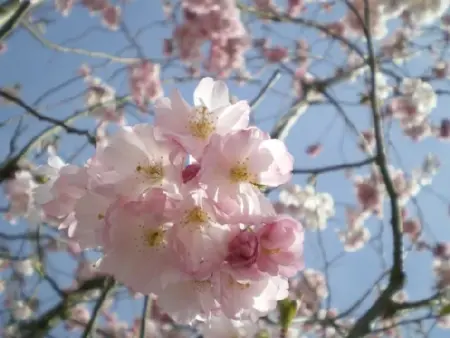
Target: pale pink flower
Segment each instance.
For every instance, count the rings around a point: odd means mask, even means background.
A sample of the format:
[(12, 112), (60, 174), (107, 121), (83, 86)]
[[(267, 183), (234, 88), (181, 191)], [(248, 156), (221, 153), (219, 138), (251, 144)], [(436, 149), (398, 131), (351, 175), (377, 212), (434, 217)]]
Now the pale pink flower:
[(187, 183), (193, 180), (197, 177), (198, 172), (199, 172), (201, 167), (199, 163), (191, 163), (184, 168), (182, 172), (182, 179), (183, 183)]
[(4, 42), (0, 42), (0, 54), (2, 54), (6, 52), (7, 50), (7, 46)]
[(328, 297), (328, 291), (325, 276), (321, 272), (311, 269), (305, 269), (302, 273), (302, 277), (297, 280), (293, 280), (291, 290), (294, 294), (296, 298), (300, 299), (298, 313), (299, 315), (310, 316), (317, 312), (320, 308), (321, 301)]
[(171, 225), (161, 213), (160, 205), (153, 205), (147, 202), (125, 202), (118, 205), (112, 205), (106, 218), (105, 237), (103, 249), (105, 255), (98, 264), (98, 272), (112, 274), (116, 279), (129, 287), (134, 291), (144, 293), (158, 293), (171, 277), (174, 270), (172, 264), (174, 257), (167, 244), (166, 234)]
[(108, 0), (81, 0), (82, 4), (88, 9), (91, 14), (97, 12), (103, 11), (109, 4), (108, 5)]
[(102, 21), (105, 26), (111, 30), (117, 30), (119, 26), (121, 17), (121, 8), (118, 6), (114, 6), (109, 4), (104, 8), (102, 10)]
[(165, 133), (178, 142), (191, 154), (198, 160), (201, 158), (204, 149), (213, 135), (225, 135), (230, 132), (235, 130), (239, 130), (247, 127), (249, 120), (249, 115), (250, 109), (246, 101), (240, 101), (235, 104), (231, 104), (228, 89), (225, 83), (221, 81), (215, 81), (211, 78), (205, 78), (201, 80), (194, 93), (194, 101), (195, 107), (191, 108), (183, 99), (177, 91), (172, 94), (171, 101), (167, 98), (157, 101), (155, 109), (155, 123), (164, 130)]
[(105, 225), (105, 218), (109, 207), (114, 201), (114, 196), (107, 196), (90, 191), (77, 201), (74, 209), (77, 222), (77, 226), (72, 234), (74, 239), (79, 243), (82, 248), (91, 248), (103, 245), (103, 233)]
[(346, 211), (347, 215), (347, 229), (339, 231), (339, 237), (340, 241), (344, 244), (344, 249), (348, 252), (353, 252), (361, 249), (370, 238), (370, 233), (368, 229), (364, 227), (364, 222), (367, 217), (368, 213), (362, 213), (348, 207)]
[(418, 238), (421, 232), (422, 228), (420, 221), (417, 219), (408, 219), (403, 221), (403, 227), (402, 229), (404, 234), (408, 236), (413, 242), (417, 241)]
[(266, 204), (264, 199), (260, 197), (261, 193), (255, 185), (270, 186), (277, 186), (287, 182), (290, 178), (294, 160), (287, 150), (283, 142), (275, 139), (270, 139), (269, 135), (254, 127), (243, 130), (234, 132), (222, 137), (213, 137), (205, 152), (202, 162), (202, 167), (199, 173), (201, 182), (208, 182), (207, 189), (210, 195), (214, 197), (216, 201), (222, 202), (231, 196), (236, 203), (236, 197), (245, 200), (237, 204), (248, 203), (250, 208), (255, 208), (257, 204)]
[(277, 46), (273, 47), (267, 48), (263, 50), (263, 54), (266, 59), (269, 63), (275, 63), (282, 62), (287, 60), (289, 56), (289, 51), (286, 47)]
[(367, 211), (375, 213), (377, 216), (382, 214), (383, 201), (384, 195), (383, 185), (379, 181), (374, 181), (372, 177), (368, 177), (364, 178), (357, 177), (355, 180), (356, 195), (359, 203), (362, 209), (365, 213)]
[(124, 127), (110, 138), (106, 147), (98, 149), (91, 166), (102, 168), (97, 174), (102, 184), (111, 184), (115, 193), (124, 196), (138, 196), (152, 188), (161, 188), (171, 194), (178, 195), (178, 186), (181, 181), (181, 174), (185, 158), (184, 154), (176, 144), (164, 138), (158, 130), (150, 125), (140, 124), (131, 127)]
[(209, 278), (197, 280), (188, 275), (182, 275), (178, 282), (169, 284), (158, 296), (158, 304), (164, 311), (168, 313), (171, 318), (178, 322), (185, 323), (190, 323), (197, 318), (206, 319), (210, 317), (212, 313), (218, 311), (220, 306), (214, 295), (212, 282)]
[(444, 259), (450, 259), (450, 242), (437, 242), (432, 251), (434, 256), (437, 258)]
[(163, 95), (162, 85), (160, 79), (160, 68), (159, 64), (155, 64), (147, 60), (144, 60), (129, 67), (129, 82), (132, 97), (135, 103), (142, 111), (146, 111), (148, 103), (154, 101)]
[(223, 315), (223, 313), (219, 314), (211, 317), (209, 321), (202, 327), (202, 334), (204, 338), (226, 338), (233, 337), (238, 338), (253, 337), (253, 334), (256, 334), (258, 328), (256, 324), (249, 320), (232, 320)]
[(89, 110), (89, 115), (103, 122), (112, 122), (122, 124), (125, 122), (122, 110), (117, 108), (115, 90), (110, 86), (105, 83), (99, 78), (88, 75), (84, 78), (88, 88), (85, 95), (85, 102), (86, 106)]
[(221, 265), (226, 255), (228, 234), (230, 230), (227, 225), (221, 225), (216, 217), (216, 212), (214, 202), (207, 197), (205, 192), (201, 190), (195, 190), (184, 194), (182, 203), (178, 205), (171, 218), (175, 224), (168, 234), (168, 241), (170, 246), (177, 255), (180, 265), (181, 270), (192, 275), (199, 276), (208, 276)]
[(6, 180), (3, 187), (5, 195), (9, 202), (8, 210), (4, 217), (11, 223), (15, 224), (16, 218), (26, 216), (33, 210), (33, 196), (32, 194), (33, 190), (37, 185), (33, 178), (32, 174), (28, 171), (20, 170), (15, 173), (13, 179)]
[(42, 184), (34, 189), (34, 198), (37, 204), (41, 206), (44, 213), (48, 221), (57, 223), (62, 228), (68, 228), (69, 236), (73, 231), (76, 223), (73, 217), (73, 213), (76, 201), (85, 194), (89, 183), (89, 177), (85, 168), (80, 168), (73, 165), (67, 165), (57, 156), (51, 155), (48, 160), (48, 165), (39, 167), (38, 172), (46, 179), (46, 183)]
[(76, 0), (55, 0), (55, 7), (57, 11), (62, 12), (60, 13), (64, 16), (68, 16), (70, 13), (74, 5)]
[(231, 319), (239, 319), (244, 317), (255, 311), (261, 314), (265, 314), (276, 308), (277, 301), (288, 297), (288, 280), (278, 276), (269, 276), (265, 278), (257, 280), (249, 280), (237, 279), (231, 271), (223, 270), (213, 276), (213, 286), (214, 292), (221, 306), (221, 309), (226, 316)]
[(288, 0), (288, 5), (287, 12), (290, 16), (294, 17), (298, 15), (301, 11), (303, 8), (304, 4), (304, 0)]
[(257, 230), (260, 242), (260, 254), (258, 258), (257, 263), (259, 269), (268, 273), (273, 276), (292, 277), (304, 267), (303, 254), (304, 230), (300, 223), (289, 216), (285, 215), (280, 215), (265, 220), (262, 227)]
[(90, 316), (89, 310), (85, 306), (81, 304), (77, 304), (77, 305), (73, 307), (70, 311), (70, 315), (69, 319), (65, 322), (65, 326), (67, 330), (73, 330), (78, 328), (82, 328), (89, 322)]
[(307, 154), (312, 157), (315, 157), (319, 155), (323, 148), (322, 144), (318, 143), (316, 143), (311, 145), (306, 148), (306, 154)]

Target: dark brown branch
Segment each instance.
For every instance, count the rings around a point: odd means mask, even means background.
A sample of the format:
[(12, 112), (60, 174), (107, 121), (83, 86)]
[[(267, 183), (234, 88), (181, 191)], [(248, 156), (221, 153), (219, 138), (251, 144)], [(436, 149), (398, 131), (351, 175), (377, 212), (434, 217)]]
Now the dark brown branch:
[(41, 114), (34, 109), (19, 98), (13, 95), (2, 89), (0, 89), (0, 96), (1, 96), (9, 101), (14, 103), (18, 106), (26, 110), (29, 114), (42, 121), (48, 122), (54, 125), (62, 128), (68, 133), (84, 136), (86, 136), (91, 144), (95, 144), (96, 140), (94, 136), (91, 135), (89, 131), (85, 130), (81, 130), (68, 125), (63, 121), (46, 116)]
[(364, 160), (359, 161), (355, 162), (345, 163), (317, 168), (303, 169), (295, 169), (291, 172), (294, 174), (315, 174), (315, 175), (324, 173), (354, 168), (356, 168), (368, 165), (374, 162), (376, 158), (375, 157), (371, 157)]
[(388, 311), (391, 312), (393, 303), (392, 296), (403, 287), (405, 280), (405, 275), (403, 269), (402, 246), (402, 221), (398, 201), (398, 197), (391, 177), (389, 173), (387, 160), (384, 148), (382, 125), (378, 104), (376, 89), (376, 66), (371, 34), (370, 29), (370, 12), (368, 0), (364, 0), (364, 20), (368, 25), (363, 27), (366, 38), (369, 57), (368, 57), (371, 79), (370, 102), (372, 113), (375, 134), (376, 152), (376, 163), (380, 170), (390, 201), (391, 213), (391, 224), (393, 240), (393, 265), (390, 272), (389, 283), (371, 307), (358, 319), (348, 335), (348, 338), (362, 338), (370, 332), (370, 324), (374, 320)]

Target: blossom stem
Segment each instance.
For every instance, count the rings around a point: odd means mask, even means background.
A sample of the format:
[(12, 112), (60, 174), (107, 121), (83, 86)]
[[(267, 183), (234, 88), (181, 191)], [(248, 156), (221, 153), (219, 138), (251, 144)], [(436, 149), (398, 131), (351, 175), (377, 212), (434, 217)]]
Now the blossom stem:
[(145, 336), (146, 324), (146, 319), (148, 311), (149, 303), (149, 295), (146, 295), (144, 298), (144, 302), (143, 306), (141, 322), (140, 329), (140, 333), (139, 337), (142, 338), (146, 337)]
[(113, 287), (115, 283), (114, 278), (110, 277), (105, 280), (105, 285), (96, 303), (94, 308), (90, 319), (86, 326), (82, 336), (82, 338), (87, 338), (90, 334), (93, 328), (98, 314), (103, 304), (106, 299), (108, 294)]

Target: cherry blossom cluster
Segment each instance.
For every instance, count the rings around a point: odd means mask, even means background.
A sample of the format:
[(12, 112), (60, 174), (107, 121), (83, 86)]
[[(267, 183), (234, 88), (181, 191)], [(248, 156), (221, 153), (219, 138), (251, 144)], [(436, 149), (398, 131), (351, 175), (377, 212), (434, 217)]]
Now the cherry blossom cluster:
[[(112, 30), (117, 30), (119, 26), (121, 18), (121, 7), (112, 4), (107, 0), (81, 0), (81, 4), (88, 10), (91, 15), (97, 15), (99, 12), (102, 18), (102, 23), (108, 28)], [(68, 16), (76, 2), (76, 0), (55, 0), (55, 6), (56, 10), (60, 12), (64, 16)]]
[[(182, 0), (182, 5), (184, 21), (176, 27), (173, 33), (173, 39), (165, 42), (165, 50), (166, 54), (170, 54), (174, 46), (180, 59), (190, 66), (191, 70), (195, 72), (201, 65), (202, 61), (205, 69), (222, 77), (226, 77), (234, 70), (241, 70), (244, 66), (244, 54), (249, 46), (249, 39), (246, 31), (240, 19), (240, 13), (234, 0)], [(202, 47), (206, 42), (210, 42), (209, 51), (209, 55), (204, 60), (201, 51)]]
[(130, 66), (129, 69), (129, 82), (131, 90), (131, 95), (135, 103), (139, 108), (140, 110), (145, 112), (149, 103), (154, 101), (163, 95), (163, 92), (160, 79), (160, 66), (147, 60), (144, 60)]
[(308, 185), (303, 189), (298, 185), (287, 185), (281, 191), (279, 197), (279, 201), (275, 204), (275, 208), (278, 212), (290, 214), (293, 217), (302, 221), (306, 229), (314, 231), (315, 230), (322, 230), (326, 228), (328, 220), (331, 217), (335, 215), (334, 201), (331, 195), (327, 193), (318, 193), (313, 186)]
[(231, 319), (237, 319), (263, 315), (274, 309), (278, 300), (288, 297), (288, 278), (295, 276), (303, 266), (303, 229), (301, 223), (290, 216), (276, 213), (271, 203), (261, 191), (262, 187), (275, 187), (290, 180), (293, 160), (282, 141), (274, 139), (256, 127), (248, 127), (250, 108), (246, 101), (231, 103), (227, 86), (222, 82), (205, 77), (194, 91), (194, 107), (190, 106), (175, 90), (170, 98), (160, 98), (155, 105), (155, 125), (143, 124), (123, 127), (99, 146), (84, 167), (66, 164), (58, 156), (50, 156), (48, 165), (40, 168), (38, 173), (47, 181), (34, 189), (34, 198), (41, 207), (46, 221), (68, 230), (67, 234), (84, 249), (101, 247), (104, 255), (96, 264), (96, 273), (111, 275), (135, 292), (156, 295), (158, 305), (176, 321), (187, 322), (221, 315)]
[(116, 91), (110, 86), (97, 77), (95, 77), (87, 73), (84, 79), (87, 86), (87, 89), (85, 95), (85, 104), (87, 109), (89, 109), (89, 115), (101, 122), (109, 122), (123, 124), (125, 123), (125, 117), (122, 109), (117, 106), (116, 101)]
[[(416, 26), (429, 25), (443, 16), (450, 5), (450, 1), (446, 0), (427, 1), (405, 0), (407, 1), (377, 0), (368, 0), (370, 11), (370, 26), (373, 37), (377, 39), (384, 39), (389, 31), (387, 27), (389, 20), (401, 17), (409, 26)], [(365, 0), (351, 0), (352, 8), (348, 8), (347, 13), (340, 22), (333, 23), (330, 27), (336, 32), (350, 36), (365, 36), (361, 20), (364, 20), (365, 12), (364, 14)]]
[(389, 115), (399, 120), (402, 128), (405, 134), (415, 140), (431, 135), (431, 128), (428, 121), (428, 117), (432, 111), (437, 105), (437, 96), (432, 86), (428, 83), (418, 79), (405, 78), (402, 82), (401, 88), (400, 88), (402, 95), (392, 100), (389, 109)]

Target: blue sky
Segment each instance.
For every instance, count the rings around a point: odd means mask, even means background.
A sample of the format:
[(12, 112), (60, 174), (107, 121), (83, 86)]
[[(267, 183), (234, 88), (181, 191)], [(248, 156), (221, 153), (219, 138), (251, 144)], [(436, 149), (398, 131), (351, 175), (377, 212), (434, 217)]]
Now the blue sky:
[[(127, 94), (129, 89), (125, 70), (109, 80), (123, 65), (111, 63), (104, 66), (104, 60), (68, 53), (60, 53), (44, 47), (24, 30), (19, 30), (8, 41), (8, 51), (0, 57), (0, 86), (9, 86), (19, 82), (22, 86), (21, 98), (32, 106), (47, 90), (76, 77), (81, 64), (86, 63), (94, 68), (94, 74), (115, 87), (119, 95)], [(363, 159), (365, 155), (357, 149), (355, 137), (330, 105), (311, 106), (297, 123), (286, 140), (289, 149), (296, 159), (295, 168), (310, 168)], [(45, 33), (45, 39), (71, 47), (114, 54), (128, 44), (126, 36), (120, 32), (111, 32), (101, 26), (99, 17), (89, 15), (86, 9), (77, 5), (67, 19), (52, 11), (52, 2), (46, 2), (45, 6), (34, 13), (34, 18), (50, 18), (52, 22)], [(360, 251), (347, 254), (333, 265), (329, 272), (332, 305), (344, 311), (379, 278), (381, 270), (380, 259), (372, 246), (368, 245)], [(336, 216), (323, 233), (308, 233), (305, 244), (306, 267), (322, 269), (325, 263), (319, 244), (319, 235), (329, 260), (343, 251), (335, 230), (345, 228), (344, 204), (355, 204), (351, 182), (340, 172), (319, 176), (316, 190), (331, 193), (337, 204)], [(347, 58), (336, 44), (332, 45), (312, 30), (288, 24), (279, 24), (270, 27), (271, 33), (253, 21), (250, 25), (256, 38), (269, 35), (272, 43), (293, 47), (293, 39), (303, 38), (312, 43), (314, 55), (326, 57), (328, 61), (314, 63), (310, 71), (320, 77), (327, 77), (335, 67), (330, 62), (345, 66)], [(402, 159), (391, 156), (394, 165), (399, 166), (408, 172), (420, 166), (426, 154), (432, 152), (440, 157), (443, 165), (431, 188), (446, 197), (450, 188), (448, 144), (432, 139), (415, 144), (401, 134), (395, 122), (388, 135)], [(261, 128), (270, 131), (277, 117), (286, 112), (293, 100), (291, 80), (288, 75), (284, 74), (253, 113)], [(81, 94), (85, 88), (82, 78), (44, 98), (37, 107), (44, 114), (61, 119), (84, 107)], [(425, 237), (431, 241), (438, 239), (442, 241), (450, 240), (447, 205), (431, 193), (422, 192), (417, 198), (426, 222)], [(427, 253), (411, 253), (404, 262), (407, 275), (407, 291), (411, 299), (418, 299), (431, 295), (431, 256)], [(160, 2), (138, 0), (123, 7), (124, 23), (133, 34), (146, 25), (164, 19)], [(162, 39), (170, 37), (172, 28), (155, 23), (141, 34), (137, 42), (147, 58), (161, 60)], [(360, 79), (354, 83), (334, 86), (331, 94), (343, 101), (357, 102), (357, 96), (365, 89)], [(370, 126), (371, 120), (369, 107), (344, 105), (346, 113), (361, 130)], [(409, 76), (420, 75), (432, 65), (429, 53), (409, 61), (404, 67)], [(390, 210), (386, 204), (383, 236), (383, 257), (389, 267), (391, 260), (391, 236), (388, 222)], [(228, 81), (232, 94), (242, 99), (252, 100), (259, 91), (260, 85), (240, 86)], [(261, 71), (262, 61), (249, 61), (249, 69), (252, 74), (260, 73), (259, 79), (263, 84), (279, 66), (270, 64)], [(25, 121), (28, 128), (19, 141), (21, 146), (47, 126), (27, 116)], [(58, 152), (64, 159), (81, 145), (79, 138), (64, 135)], [(9, 152), (8, 144), (15, 127), (14, 123), (0, 129), (0, 158)], [(165, 94), (177, 87), (187, 99), (191, 99), (196, 82), (164, 85)], [(448, 114), (449, 99), (441, 96), (431, 118), (435, 123)], [(324, 144), (323, 152), (316, 158), (307, 157), (304, 151), (307, 146), (318, 141)], [(177, 62), (162, 75), (164, 81), (174, 75), (184, 76), (182, 65)], [(1, 106), (1, 121), (21, 113), (15, 106)], [(2, 232), (20, 232), (28, 226), (21, 222), (14, 228), (1, 219), (0, 228)], [(306, 15), (312, 19), (331, 22), (339, 16), (326, 16), (311, 9)], [(59, 255), (51, 260), (60, 269), (68, 269), (68, 259)], [(373, 218), (366, 223), (372, 234), (380, 232), (380, 223)], [(120, 305), (119, 315), (130, 318), (129, 304), (127, 300)], [(92, 149), (85, 149), (74, 162), (81, 164), (92, 154)], [(93, 122), (83, 118), (76, 126), (93, 127)], [(133, 47), (121, 56), (134, 57), (139, 53)], [(295, 176), (293, 182), (304, 185), (306, 176)], [(443, 331), (435, 329), (431, 337), (446, 337)], [(448, 83), (442, 81), (434, 84), (438, 88), (448, 88)], [(136, 304), (131, 312), (137, 315), (141, 307)], [(136, 119), (128, 114), (128, 122), (137, 123)], [(5, 205), (4, 197), (0, 195), (0, 205)], [(139, 115), (140, 119), (151, 121), (147, 116)], [(407, 209), (414, 215), (414, 205)], [(126, 111), (136, 113), (133, 108), (128, 107)], [(43, 295), (48, 292), (43, 288), (39, 290)], [(364, 168), (357, 172), (368, 173)], [(248, 56), (256, 56), (253, 50)]]

